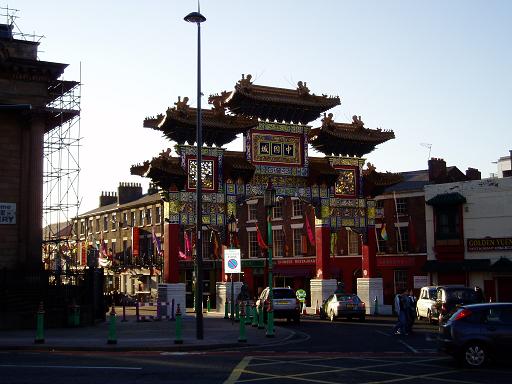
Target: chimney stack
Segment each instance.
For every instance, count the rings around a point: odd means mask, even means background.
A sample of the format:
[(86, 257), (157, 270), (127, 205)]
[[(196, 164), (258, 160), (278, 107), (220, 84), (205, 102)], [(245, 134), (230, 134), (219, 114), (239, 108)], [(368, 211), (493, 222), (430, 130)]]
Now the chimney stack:
[(435, 182), (440, 181), (446, 177), (447, 175), (446, 163), (443, 159), (439, 158), (432, 158), (428, 161), (429, 181)]
[(468, 180), (481, 180), (481, 172), (477, 169), (469, 167), (468, 168), (466, 171), (466, 176)]
[(101, 207), (112, 204), (117, 203), (117, 194), (114, 192), (108, 192), (102, 191), (101, 195), (99, 199), (99, 207)]
[(118, 201), (117, 199), (119, 205), (131, 202), (136, 200), (142, 197), (142, 187), (140, 183), (134, 183), (120, 182), (118, 188)]

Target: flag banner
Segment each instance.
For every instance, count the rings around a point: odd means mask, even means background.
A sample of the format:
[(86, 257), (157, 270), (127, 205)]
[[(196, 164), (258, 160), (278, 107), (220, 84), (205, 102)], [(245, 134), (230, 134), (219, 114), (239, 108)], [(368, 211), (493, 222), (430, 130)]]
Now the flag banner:
[(132, 227), (132, 256), (135, 258), (139, 257), (140, 254), (139, 249), (139, 228), (137, 227)]
[(183, 251), (179, 250), (179, 258), (183, 260), (186, 260), (187, 258), (187, 256)]
[(265, 250), (269, 249), (268, 248), (267, 244), (265, 243), (263, 239), (260, 231), (258, 225), (256, 225), (257, 237), (257, 241), (260, 248), (260, 249)]
[(314, 234), (311, 228), (309, 220), (309, 217), (306, 210), (305, 212), (305, 224), (307, 236), (309, 241), (312, 246), (314, 246), (315, 241), (314, 236)]
[(330, 247), (331, 255), (334, 256), (336, 255), (337, 247), (337, 234), (338, 233), (335, 232), (331, 233), (330, 243)]
[(184, 234), (185, 249), (185, 253), (186, 255), (190, 255), (192, 250), (192, 248), (189, 236), (188, 235), (187, 231), (185, 231)]
[(161, 240), (160, 238), (156, 236), (155, 228), (153, 225), (152, 230), (152, 240), (157, 251), (157, 254), (160, 256), (162, 252), (161, 245)]
[(301, 237), (301, 252), (303, 255), (307, 255), (308, 251), (308, 243), (307, 236), (304, 234), (302, 234)]
[(382, 239), (387, 241), (388, 239), (388, 235), (386, 229), (386, 225), (384, 222), (382, 225), (381, 232), (380, 234)]

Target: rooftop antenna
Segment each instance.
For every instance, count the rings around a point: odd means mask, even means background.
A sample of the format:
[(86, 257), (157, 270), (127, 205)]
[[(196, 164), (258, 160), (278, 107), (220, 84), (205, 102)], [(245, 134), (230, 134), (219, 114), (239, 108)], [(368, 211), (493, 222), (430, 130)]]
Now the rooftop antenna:
[(430, 160), (431, 154), (431, 150), (432, 144), (430, 143), (420, 143), (421, 146), (428, 148), (429, 152), (428, 155), (428, 159), (426, 160)]

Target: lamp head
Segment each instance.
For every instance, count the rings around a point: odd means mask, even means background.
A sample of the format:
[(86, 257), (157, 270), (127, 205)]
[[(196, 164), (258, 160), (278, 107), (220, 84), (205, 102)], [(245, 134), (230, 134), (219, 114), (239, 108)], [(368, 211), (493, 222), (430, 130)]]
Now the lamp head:
[(206, 18), (200, 13), (196, 11), (197, 12), (192, 12), (190, 13), (186, 16), (184, 18), (185, 21), (198, 24), (203, 22), (206, 21)]

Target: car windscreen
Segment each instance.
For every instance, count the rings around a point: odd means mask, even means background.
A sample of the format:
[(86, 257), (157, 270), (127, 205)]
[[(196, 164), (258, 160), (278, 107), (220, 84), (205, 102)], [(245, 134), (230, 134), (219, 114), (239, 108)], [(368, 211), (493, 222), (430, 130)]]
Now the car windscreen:
[(273, 296), (274, 299), (285, 299), (296, 298), (295, 293), (293, 290), (289, 289), (274, 289)]
[(470, 289), (456, 289), (452, 290), (448, 290), (446, 293), (446, 297), (447, 301), (462, 302), (467, 304), (468, 303), (476, 303), (480, 301), (479, 298), (477, 294), (474, 290)]
[(350, 301), (355, 303), (359, 303), (360, 301), (357, 295), (351, 295), (337, 294), (336, 297), (337, 301)]
[(437, 294), (437, 289), (435, 288), (433, 288), (428, 290), (428, 298), (432, 300), (436, 300)]

